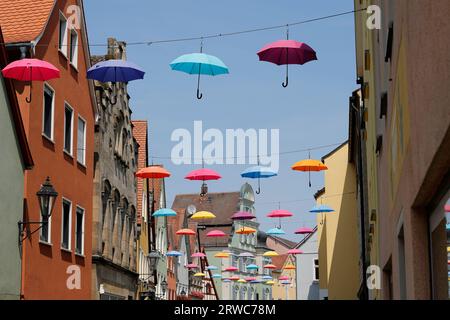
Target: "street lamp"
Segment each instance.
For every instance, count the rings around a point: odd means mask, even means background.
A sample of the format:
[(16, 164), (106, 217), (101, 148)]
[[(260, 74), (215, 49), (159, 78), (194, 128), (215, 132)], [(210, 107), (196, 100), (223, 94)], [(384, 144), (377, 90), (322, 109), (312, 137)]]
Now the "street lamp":
[(160, 254), (156, 251), (151, 251), (148, 256), (150, 264), (151, 269), (155, 269), (159, 258), (160, 258)]
[(45, 181), (41, 186), (40, 190), (36, 194), (38, 198), (40, 208), (40, 212), (42, 217), (41, 221), (37, 222), (25, 221), (18, 221), (19, 231), (19, 242), (20, 244), (28, 237), (33, 233), (27, 233), (26, 237), (22, 237), (24, 230), (24, 225), (38, 224), (42, 226), (33, 232), (34, 233), (45, 225), (48, 224), (48, 220), (51, 215), (55, 200), (58, 194), (51, 183), (48, 176)]
[(163, 280), (160, 284), (161, 290), (161, 294), (157, 294), (156, 296), (160, 299), (163, 299), (165, 296), (165, 294), (167, 290), (168, 284), (166, 280)]

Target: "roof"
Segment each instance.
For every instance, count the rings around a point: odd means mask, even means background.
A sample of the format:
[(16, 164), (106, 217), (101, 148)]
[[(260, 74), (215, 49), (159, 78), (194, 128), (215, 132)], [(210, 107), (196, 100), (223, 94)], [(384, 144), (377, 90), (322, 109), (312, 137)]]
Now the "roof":
[[(148, 161), (147, 152), (147, 121), (143, 120), (136, 120), (132, 122), (133, 132), (133, 136), (139, 146), (138, 152), (137, 167), (137, 171), (147, 166)], [(142, 223), (141, 222), (142, 212), (142, 205), (143, 187), (144, 179), (137, 179), (137, 216), (138, 224)]]
[(275, 270), (281, 270), (283, 267), (287, 258), (288, 258), (288, 254), (282, 254), (271, 258), (272, 262), (272, 264), (276, 266), (278, 268)]
[[(174, 200), (172, 207), (175, 210), (181, 209), (184, 211), (189, 205), (193, 204), (196, 208), (197, 211), (208, 211), (213, 213), (217, 218), (206, 221), (200, 221), (200, 223), (207, 226), (206, 230), (200, 230), (200, 241), (202, 246), (227, 246), (229, 241), (229, 237), (224, 237), (213, 239), (206, 237), (206, 233), (214, 229), (220, 230), (231, 236), (232, 232), (232, 223), (231, 216), (237, 211), (240, 200), (240, 192), (224, 192), (222, 193), (208, 193), (204, 198), (200, 198), (199, 194), (191, 194), (177, 195)], [(216, 226), (218, 225), (226, 225), (224, 226)]]
[(0, 3), (0, 26), (2, 27), (4, 35), (4, 42), (9, 43), (14, 43), (29, 42), (38, 40), (45, 28), (55, 3), (55, 0), (2, 0)]
[[(24, 128), (17, 98), (13, 83), (10, 79), (6, 79), (2, 77), (0, 72), (0, 77), (4, 82), (12, 118), (19, 146), (22, 159), (23, 165), (26, 169), (31, 169), (34, 164)], [(0, 29), (0, 69), (3, 69), (7, 64), (7, 52), (4, 43), (1, 26)]]
[(346, 141), (341, 144), (336, 148), (331, 151), (327, 154), (323, 156), (321, 160), (322, 160), (323, 163), (324, 161), (324, 160), (328, 158), (339, 150), (343, 147), (348, 144), (348, 140)]
[(295, 249), (297, 249), (301, 248), (303, 244), (304, 244), (317, 232), (318, 228), (318, 226), (314, 226), (316, 227), (313, 230), (313, 232), (305, 236), (295, 247)]
[(267, 235), (267, 237), (275, 240), (276, 242), (281, 244), (285, 247), (289, 249), (290, 249), (294, 248), (297, 244), (298, 243), (280, 237), (271, 235)]

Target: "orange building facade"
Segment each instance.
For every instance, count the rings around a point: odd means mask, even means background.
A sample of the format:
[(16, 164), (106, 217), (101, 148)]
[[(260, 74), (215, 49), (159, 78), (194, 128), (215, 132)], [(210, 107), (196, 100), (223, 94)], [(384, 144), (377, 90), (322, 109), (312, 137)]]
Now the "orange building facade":
[[(86, 73), (89, 66), (89, 52), (83, 12), (82, 1), (70, 0), (55, 1), (51, 0), (36, 1), (28, 0), (3, 0), (0, 4), (0, 23), (4, 30), (10, 62), (24, 57), (40, 59), (51, 63), (60, 70), (60, 78), (44, 82), (34, 81), (31, 90), (28, 83), (15, 81), (17, 95), (29, 144), (35, 163), (34, 169), (25, 174), (24, 207), (23, 221), (41, 221), (40, 207), (36, 193), (48, 176), (54, 188), (58, 192), (48, 224), (39, 229), (39, 225), (32, 224), (25, 226), (31, 234), (22, 242), (22, 280), (21, 299), (90, 299), (91, 277), (91, 234), (93, 183), (93, 153), (95, 112), (92, 85), (86, 78)], [(32, 101), (29, 104), (26, 100), (32, 90)]]

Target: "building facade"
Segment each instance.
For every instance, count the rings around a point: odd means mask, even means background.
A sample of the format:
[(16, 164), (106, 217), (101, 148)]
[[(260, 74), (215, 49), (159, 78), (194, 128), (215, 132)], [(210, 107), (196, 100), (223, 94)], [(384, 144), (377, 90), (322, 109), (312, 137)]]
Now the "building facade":
[(303, 253), (296, 256), (296, 269), (297, 291), (297, 300), (319, 300), (320, 296), (319, 287), (319, 267), (318, 244), (318, 236), (317, 227), (315, 227), (313, 233), (304, 237), (296, 247), (296, 249), (300, 249)]
[[(136, 228), (136, 181), (134, 174), (137, 168), (137, 146), (132, 134), (131, 112), (127, 90), (127, 85), (123, 83), (117, 84), (117, 89), (113, 90), (112, 85), (95, 81), (95, 90), (98, 114), (95, 129), (95, 149), (94, 156), (95, 160), (93, 209), (92, 276), (91, 298), (105, 300), (124, 299), (135, 299), (138, 278), (136, 262), (137, 239)], [(104, 56), (97, 56), (91, 57), (94, 63), (105, 60), (114, 59), (121, 59), (126, 60), (126, 45), (111, 38), (108, 41), (108, 53)], [(115, 105), (110, 104), (114, 90), (117, 95), (117, 101)]]
[[(22, 243), (22, 276), (21, 299), (89, 299), (91, 286), (92, 188), (94, 139), (93, 135), (96, 109), (92, 84), (85, 76), (90, 64), (89, 50), (82, 1), (70, 0), (55, 1), (5, 0), (0, 3), (0, 18), (10, 62), (25, 57), (31, 57), (50, 62), (60, 70), (60, 78), (42, 82), (34, 81), (32, 87), (26, 82), (15, 81), (16, 92), (30, 149), (34, 157), (34, 169), (25, 173), (23, 221), (43, 221), (42, 225), (24, 225), (27, 237)], [(49, 218), (42, 216), (39, 201), (36, 194), (48, 177), (58, 194)], [(75, 20), (79, 23), (73, 23), (71, 6), (77, 6), (79, 13)], [(32, 95), (30, 104), (25, 100)]]

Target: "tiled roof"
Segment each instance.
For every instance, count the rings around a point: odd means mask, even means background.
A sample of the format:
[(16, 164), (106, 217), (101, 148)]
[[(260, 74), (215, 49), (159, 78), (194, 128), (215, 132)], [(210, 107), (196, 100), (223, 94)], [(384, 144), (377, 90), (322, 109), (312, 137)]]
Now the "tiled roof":
[(54, 6), (55, 0), (0, 0), (0, 24), (2, 28), (4, 37), (6, 43), (29, 42), (35, 40), (40, 36), (44, 29)]
[[(137, 166), (137, 171), (145, 167), (147, 163), (146, 145), (147, 143), (147, 121), (143, 120), (132, 121), (133, 127), (133, 136), (139, 145), (138, 153)], [(144, 179), (137, 179), (137, 219), (139, 224), (141, 221), (142, 213), (142, 201), (143, 187)]]
[(267, 236), (273, 239), (277, 242), (281, 244), (285, 247), (289, 249), (290, 249), (294, 248), (297, 244), (297, 243), (286, 239), (281, 237), (269, 235)]

